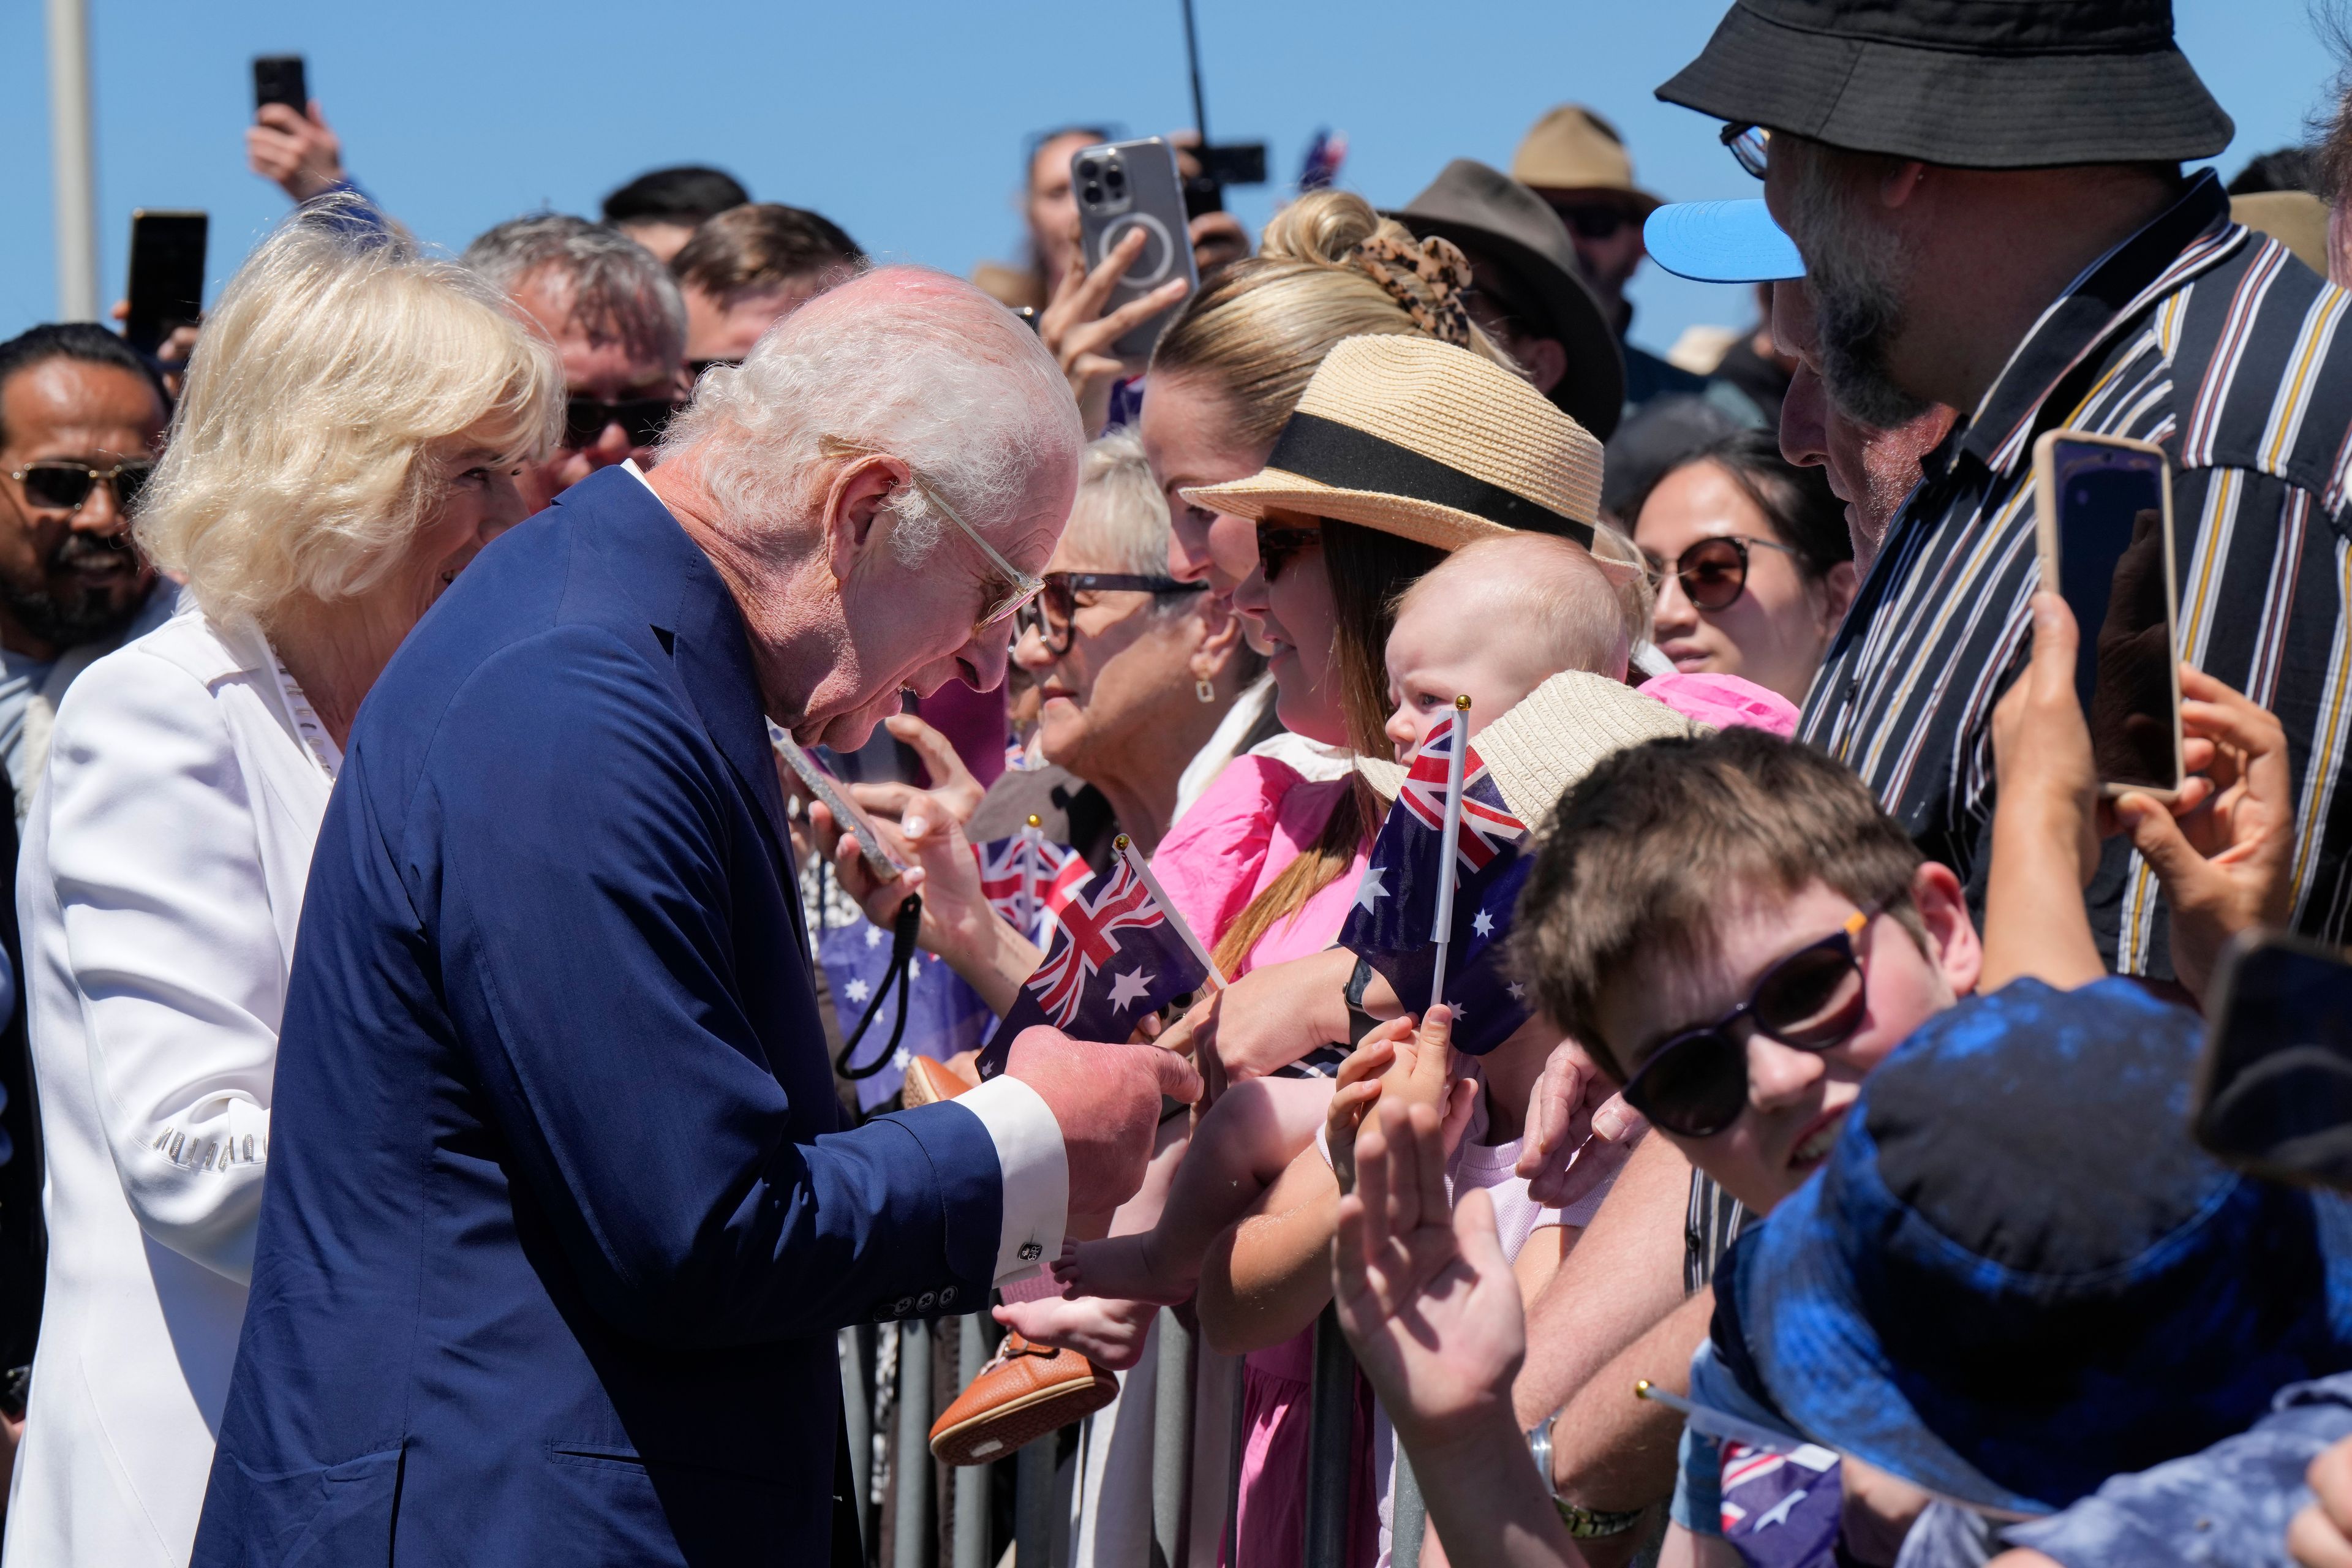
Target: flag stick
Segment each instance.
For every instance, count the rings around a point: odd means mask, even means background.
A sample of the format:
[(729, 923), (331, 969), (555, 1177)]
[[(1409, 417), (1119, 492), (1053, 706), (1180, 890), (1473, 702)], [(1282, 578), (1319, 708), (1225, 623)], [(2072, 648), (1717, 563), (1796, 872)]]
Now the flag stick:
[(1779, 1432), (1714, 1407), (1702, 1405), (1643, 1379), (1635, 1382), (1634, 1397), (1657, 1403), (1682, 1414), (1690, 1425), (1712, 1436), (1722, 1437), (1764, 1451), (1787, 1454), (1804, 1445), (1806, 1440)]
[(1042, 857), (1043, 842), (1041, 818), (1033, 813), (1027, 817), (1021, 857), (1022, 930), (1024, 936), (1033, 938), (1037, 926), (1034, 880), (1036, 862)]
[(1467, 695), (1458, 695), (1454, 701), (1455, 711), (1449, 720), (1454, 730), (1449, 758), (1441, 850), (1442, 873), (1438, 883), (1433, 936), (1435, 950), (1430, 1007), (1443, 1003), (1456, 882), (1458, 874), (1456, 841), (1460, 829), (1465, 760), (1467, 751), (1466, 726), (1471, 700)]
[(1209, 978), (1220, 990), (1227, 985), (1227, 982), (1213, 957), (1164, 892), (1144, 858), (1127, 835), (1121, 833), (1114, 840), (1115, 850), (1143, 884), (1171, 925), (1202, 965)]

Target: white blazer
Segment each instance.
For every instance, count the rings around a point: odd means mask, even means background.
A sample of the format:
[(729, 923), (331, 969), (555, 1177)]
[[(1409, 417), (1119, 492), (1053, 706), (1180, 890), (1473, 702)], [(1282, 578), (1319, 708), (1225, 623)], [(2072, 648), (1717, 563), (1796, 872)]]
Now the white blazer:
[(58, 712), (45, 774), (26, 823), (16, 886), (45, 1167), (44, 1202), (50, 1245), (43, 1320), (6, 1523), (5, 1568), (182, 1568), (191, 1552), (247, 1297), (267, 1157), (275, 1051), (309, 862), (331, 789), (332, 742), (307, 745), (271, 651), (257, 628), (215, 626), (190, 600), (165, 625), (98, 660), (71, 687)]

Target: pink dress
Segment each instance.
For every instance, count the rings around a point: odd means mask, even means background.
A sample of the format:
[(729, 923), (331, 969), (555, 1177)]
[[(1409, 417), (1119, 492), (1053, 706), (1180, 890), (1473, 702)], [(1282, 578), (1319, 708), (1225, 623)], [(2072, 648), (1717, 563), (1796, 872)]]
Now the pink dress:
[[(1251, 900), (1316, 840), (1351, 781), (1308, 782), (1280, 761), (1247, 754), (1235, 758), (1163, 841), (1152, 860), (1153, 870), (1192, 929), (1212, 947)], [(1226, 1568), (1294, 1568), (1303, 1558), (1312, 1330), (1282, 1344), (1247, 1355), (1243, 1371), (1244, 1437), (1235, 1532), (1237, 1561)], [(1237, 973), (1318, 952), (1335, 942), (1366, 864), (1369, 843), (1360, 847), (1351, 866), (1289, 918), (1269, 930), (1236, 967)], [(1347, 1563), (1370, 1566), (1378, 1555), (1379, 1535), (1371, 1448), (1371, 1399), (1368, 1385), (1358, 1376)]]

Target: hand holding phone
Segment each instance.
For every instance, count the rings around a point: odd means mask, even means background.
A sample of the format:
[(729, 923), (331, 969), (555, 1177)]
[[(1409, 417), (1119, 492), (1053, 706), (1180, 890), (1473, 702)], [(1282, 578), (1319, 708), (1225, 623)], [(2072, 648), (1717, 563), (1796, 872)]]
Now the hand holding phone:
[(255, 57), (252, 65), (257, 111), (268, 105), (278, 104), (291, 108), (298, 115), (305, 113), (309, 102), (304, 56), (297, 54)]
[(1110, 346), (1113, 353), (1133, 366), (1145, 363), (1183, 297), (1198, 285), (1182, 182), (1174, 148), (1163, 138), (1153, 138), (1080, 148), (1072, 157), (1072, 185), (1079, 209), (1083, 263), (1090, 273), (1118, 251), (1130, 257), (1107, 296), (1114, 312), (1181, 279), (1185, 287), (1171, 301), (1127, 329)]

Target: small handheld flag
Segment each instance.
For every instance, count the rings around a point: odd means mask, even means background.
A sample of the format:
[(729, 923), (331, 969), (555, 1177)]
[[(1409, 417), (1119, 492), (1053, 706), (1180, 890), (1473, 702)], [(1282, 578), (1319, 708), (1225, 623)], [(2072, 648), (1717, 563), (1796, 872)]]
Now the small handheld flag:
[(1055, 845), (1045, 837), (1034, 815), (1024, 828), (1007, 837), (971, 846), (979, 868), (982, 893), (995, 911), (1025, 935), (1042, 943), (1047, 939), (1046, 922), (1091, 875), (1083, 857), (1076, 850)]
[(1058, 912), (1053, 943), (979, 1057), (983, 1079), (1001, 1074), (1013, 1039), (1025, 1028), (1045, 1024), (1080, 1039), (1125, 1041), (1141, 1017), (1214, 975), (1206, 951), (1167, 900), (1143, 860), (1122, 834), (1113, 867), (1076, 892)]

